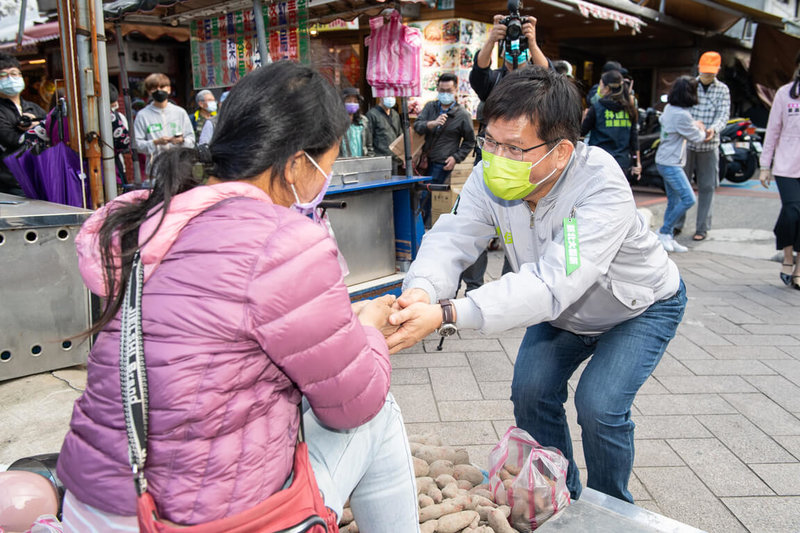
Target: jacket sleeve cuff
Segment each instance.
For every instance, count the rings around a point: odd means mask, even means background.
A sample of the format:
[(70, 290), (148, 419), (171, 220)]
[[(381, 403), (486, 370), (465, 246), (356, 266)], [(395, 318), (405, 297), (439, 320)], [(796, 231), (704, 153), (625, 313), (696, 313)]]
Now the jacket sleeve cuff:
[(474, 302), (469, 298), (464, 298), (455, 299), (454, 304), (456, 312), (456, 326), (460, 329), (480, 330), (483, 325), (483, 317), (480, 310)]
[(404, 287), (404, 291), (410, 289), (414, 288), (418, 288), (424, 290), (428, 294), (429, 298), (429, 303), (433, 304), (437, 303), (436, 295), (436, 291), (432, 283), (428, 280), (424, 278), (414, 278)]

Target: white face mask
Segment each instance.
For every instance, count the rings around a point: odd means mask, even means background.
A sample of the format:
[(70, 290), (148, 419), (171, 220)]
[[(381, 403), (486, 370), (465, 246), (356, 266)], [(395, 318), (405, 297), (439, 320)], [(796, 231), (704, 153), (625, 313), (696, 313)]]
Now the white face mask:
[(311, 156), (304, 152), (305, 155), (321, 174), (326, 177), (321, 189), (317, 195), (310, 202), (301, 202), (298, 195), (294, 183), (290, 184), (296, 201), (289, 207), (305, 216), (311, 215), (315, 222), (320, 223), (321, 219), (318, 213), (317, 207), (322, 201), (330, 184), (332, 177), (332, 173), (326, 174), (318, 164)]
[(210, 102), (206, 102), (206, 109), (209, 113), (213, 113), (217, 111), (217, 102), (215, 101), (208, 101)]
[(339, 249), (333, 229), (328, 219), (327, 214), (320, 217), (318, 206), (324, 198), (331, 181), (333, 172), (326, 174), (318, 164), (311, 156), (304, 152), (306, 156), (321, 174), (326, 177), (322, 188), (315, 198), (309, 202), (301, 203), (294, 184), (290, 184), (296, 201), (289, 207), (305, 216), (311, 215), (313, 220), (326, 228), (337, 249), (337, 258), (343, 277), (349, 275), (349, 268), (344, 257)]

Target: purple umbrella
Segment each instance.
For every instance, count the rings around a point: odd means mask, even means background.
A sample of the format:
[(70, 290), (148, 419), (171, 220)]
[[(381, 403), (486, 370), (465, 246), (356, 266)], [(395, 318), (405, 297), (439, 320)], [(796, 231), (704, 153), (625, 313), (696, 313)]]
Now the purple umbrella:
[(77, 207), (83, 207), (88, 204), (88, 196), (79, 177), (80, 171), (80, 160), (78, 154), (64, 143), (59, 143), (54, 146), (48, 148), (35, 157), (34, 164), (38, 180), (45, 194), (45, 199), (49, 201)]
[(37, 176), (34, 162), (37, 156), (29, 149), (22, 149), (11, 155), (4, 158), (3, 161), (21, 187), (26, 197), (33, 199), (38, 199), (45, 200), (46, 196), (44, 191)]

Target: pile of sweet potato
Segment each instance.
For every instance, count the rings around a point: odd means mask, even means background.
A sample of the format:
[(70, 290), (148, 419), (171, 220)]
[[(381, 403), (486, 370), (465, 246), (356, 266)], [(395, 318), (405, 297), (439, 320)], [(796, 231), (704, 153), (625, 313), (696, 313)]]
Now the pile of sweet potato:
[[(410, 435), (409, 439), (416, 479), (419, 507), (419, 520), (422, 533), (519, 533), (509, 524), (510, 506), (499, 505), (494, 501), (480, 469), (470, 464), (467, 450), (443, 446), (439, 437), (426, 435)], [(340, 532), (345, 533), (358, 533), (358, 527), (349, 508), (345, 508), (340, 521)]]

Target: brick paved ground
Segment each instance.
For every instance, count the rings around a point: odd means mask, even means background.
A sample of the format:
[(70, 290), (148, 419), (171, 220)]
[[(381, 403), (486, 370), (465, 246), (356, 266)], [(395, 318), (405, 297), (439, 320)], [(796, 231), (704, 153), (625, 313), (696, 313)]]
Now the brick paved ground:
[[(645, 383), (633, 406), (637, 450), (631, 489), (637, 504), (709, 532), (800, 532), (800, 293), (779, 284), (777, 263), (701, 252), (674, 255), (687, 287), (689, 300), (684, 321), (653, 376)], [(488, 452), (514, 420), (509, 398), (513, 364), (525, 330), (517, 329), (499, 337), (483, 337), (472, 332), (459, 332), (459, 338), (446, 341), (442, 352), (435, 352), (435, 339), (393, 357), (393, 392), (400, 404), (410, 433), (435, 432), (448, 444), (467, 447), (474, 462), (486, 467)], [(567, 408), (578, 464), (583, 467), (581, 440), (572, 401)], [(489, 277), (498, 276), (503, 257), (497, 252), (490, 258)], [(578, 374), (569, 383), (573, 393)]]
[[(800, 312), (800, 293), (779, 285), (777, 263), (696, 251), (674, 256), (688, 288), (689, 303), (683, 324), (651, 379), (644, 386), (634, 403), (637, 454), (630, 488), (639, 505), (710, 532), (800, 532)], [(393, 357), (393, 391), (403, 409), (409, 432), (433, 431), (440, 434), (446, 443), (469, 448), (473, 461), (485, 467), (488, 451), (514, 420), (509, 399), (513, 364), (524, 330), (518, 329), (490, 339), (468, 331), (446, 342), (444, 352), (435, 352), (435, 339)], [(85, 382), (85, 370), (78, 367), (0, 383), (0, 463), (6, 464), (22, 456), (59, 450), (73, 404)], [(488, 277), (498, 276), (502, 259), (499, 253), (492, 253)], [(574, 437), (579, 437), (574, 408), (567, 408)], [(574, 441), (578, 462), (582, 464), (580, 440)], [(573, 391), (577, 376), (570, 382)]]

